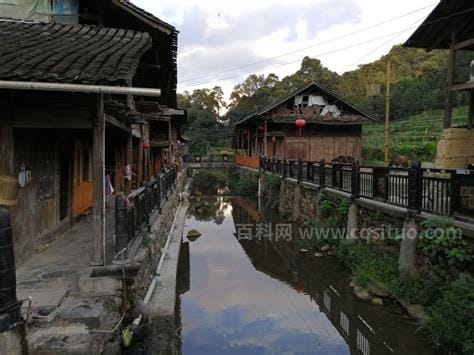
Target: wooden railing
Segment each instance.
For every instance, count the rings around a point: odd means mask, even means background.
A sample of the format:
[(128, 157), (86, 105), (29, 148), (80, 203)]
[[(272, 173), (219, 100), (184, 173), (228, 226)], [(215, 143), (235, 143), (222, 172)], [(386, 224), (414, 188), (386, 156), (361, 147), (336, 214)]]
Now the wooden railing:
[(257, 169), (259, 169), (260, 165), (260, 158), (256, 156), (237, 156), (236, 155), (235, 160), (236, 165)]

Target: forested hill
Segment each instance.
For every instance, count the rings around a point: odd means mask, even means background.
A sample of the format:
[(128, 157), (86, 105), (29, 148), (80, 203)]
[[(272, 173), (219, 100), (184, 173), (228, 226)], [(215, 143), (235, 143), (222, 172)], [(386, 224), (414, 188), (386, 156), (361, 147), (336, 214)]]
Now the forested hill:
[[(179, 106), (188, 110), (188, 124), (184, 127), (185, 133), (192, 141), (190, 149), (193, 153), (206, 153), (209, 148), (228, 146), (232, 132), (232, 124), (311, 81), (319, 82), (379, 119), (384, 118), (385, 106), (385, 86), (387, 62), (390, 60), (392, 66), (391, 105), (392, 120), (408, 119), (424, 113), (429, 114), (443, 108), (447, 61), (447, 51), (437, 51), (427, 52), (423, 50), (405, 48), (397, 44), (389, 53), (378, 60), (362, 66), (355, 70), (340, 75), (323, 66), (319, 59), (306, 57), (302, 61), (300, 69), (293, 74), (281, 79), (274, 74), (264, 75), (250, 75), (242, 83), (235, 86), (228, 103), (225, 102), (223, 92), (220, 87), (197, 89), (191, 93), (187, 92), (178, 95)], [(468, 53), (459, 53), (458, 58), (458, 68), (462, 68), (457, 76), (460, 81), (469, 81), (469, 65), (472, 59)], [(466, 105), (467, 99), (461, 94), (455, 94), (455, 105)], [(223, 108), (227, 108), (226, 117), (220, 117)], [(369, 90), (374, 94), (374, 86), (378, 95), (368, 95)]]
[[(398, 45), (393, 47), (389, 53), (378, 60), (361, 66), (357, 69), (340, 75), (323, 66), (318, 59), (306, 57), (302, 60), (301, 68), (295, 73), (280, 80), (276, 75), (272, 74), (265, 76), (251, 75), (242, 83), (236, 86), (232, 94), (227, 117), (233, 123), (254, 112), (276, 99), (285, 95), (309, 81), (316, 81), (331, 89), (373, 115), (379, 118), (383, 117), (385, 109), (385, 86), (387, 63), (390, 59), (392, 67), (392, 118), (397, 119), (429, 110), (438, 109), (443, 107), (444, 88), (446, 79), (447, 51), (434, 51), (428, 52), (424, 50), (407, 48)], [(468, 79), (470, 57), (462, 53), (458, 59), (463, 72), (458, 73), (458, 77)], [(456, 104), (460, 104), (465, 99), (459, 95), (456, 99)], [(372, 91), (371, 97), (367, 94)]]

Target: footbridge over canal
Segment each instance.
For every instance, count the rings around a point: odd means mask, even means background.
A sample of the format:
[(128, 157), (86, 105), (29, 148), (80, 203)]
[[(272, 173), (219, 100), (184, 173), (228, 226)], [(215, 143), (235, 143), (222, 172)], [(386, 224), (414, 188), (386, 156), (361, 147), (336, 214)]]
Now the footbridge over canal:
[(227, 168), (233, 166), (236, 162), (236, 156), (233, 154), (210, 154), (208, 155), (186, 155), (183, 160), (185, 168), (198, 169), (210, 169)]

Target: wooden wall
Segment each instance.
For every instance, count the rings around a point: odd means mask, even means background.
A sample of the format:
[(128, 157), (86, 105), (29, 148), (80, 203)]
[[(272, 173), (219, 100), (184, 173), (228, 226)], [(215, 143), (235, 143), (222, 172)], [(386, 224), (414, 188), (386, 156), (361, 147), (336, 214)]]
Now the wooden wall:
[[(31, 181), (25, 186), (19, 188), (17, 205), (10, 208), (16, 253), (20, 257), (60, 229), (68, 227), (72, 200), (72, 184), (73, 142), (79, 136), (91, 133), (88, 128), (92, 126), (92, 116), (95, 110), (95, 96), (55, 94), (18, 92), (12, 93), (0, 92), (0, 167), (0, 174), (6, 174), (17, 178), (23, 166), (31, 173)], [(61, 188), (61, 162), (64, 158), (68, 163), (62, 174), (68, 178), (67, 186)], [(60, 190), (67, 199), (66, 209), (63, 208), (63, 217), (62, 222), (60, 216), (61, 207)]]
[(279, 158), (292, 159), (300, 159), (314, 161), (319, 161), (324, 160), (328, 162), (339, 156), (350, 156), (360, 160), (361, 156), (361, 126), (348, 126), (346, 127), (324, 127), (314, 132), (302, 134), (302, 136), (294, 135), (290, 135), (284, 138), (276, 137), (275, 142), (270, 137), (267, 143), (267, 152), (268, 156), (274, 156)]

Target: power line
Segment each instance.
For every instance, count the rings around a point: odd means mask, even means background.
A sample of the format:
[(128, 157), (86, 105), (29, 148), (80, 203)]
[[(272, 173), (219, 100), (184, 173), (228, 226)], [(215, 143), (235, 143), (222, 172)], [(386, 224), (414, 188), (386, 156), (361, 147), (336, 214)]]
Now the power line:
[[(368, 40), (354, 44), (350, 45), (337, 49), (322, 53), (316, 55), (317, 57), (321, 57), (327, 55), (339, 52), (366, 44), (370, 43), (395, 35), (399, 35), (402, 33), (407, 31), (408, 29), (407, 29), (393, 33)], [(230, 79), (242, 76), (242, 74), (233, 75), (228, 77), (221, 78), (217, 78), (211, 81), (197, 83), (190, 85), (185, 86), (184, 88), (190, 88), (207, 84), (212, 83), (215, 81), (221, 81)], [(289, 65), (300, 62), (302, 60), (300, 59), (297, 60), (278, 65), (268, 67), (265, 69), (273, 68), (277, 68)]]
[(376, 48), (365, 55), (357, 61), (352, 64), (348, 65), (343, 71), (344, 72), (348, 70), (351, 67), (361, 62), (371, 55), (379, 50), (394, 40), (402, 34), (408, 30), (424, 18), (425, 17), (422, 17), (406, 28), (406, 30), (401, 33), (397, 34), (389, 39), (389, 40), (385, 42), (381, 45), (376, 47)]
[[(425, 26), (434, 23), (444, 21), (444, 20), (474, 11), (474, 7), (468, 9), (457, 12), (450, 15), (439, 18), (435, 20), (423, 23), (421, 26)], [(321, 56), (329, 54), (354, 47), (358, 45), (369, 43), (390, 36), (394, 35), (398, 35), (406, 31), (406, 30), (394, 33), (374, 39), (370, 41), (362, 42), (356, 45), (344, 48), (337, 50), (324, 53), (316, 56)], [(194, 85), (188, 85), (184, 87), (185, 89), (211, 83), (215, 81), (226, 80), (242, 76), (244, 74), (239, 74), (224, 78), (217, 78), (211, 81), (193, 84)], [(290, 52), (283, 55), (265, 59), (261, 61), (246, 65), (238, 67), (233, 68), (219, 73), (233, 71), (259, 63), (268, 61), (287, 55), (294, 53)], [(335, 39), (317, 44), (297, 51), (295, 52), (301, 51), (318, 46), (325, 43), (332, 42), (338, 39), (348, 37), (355, 34), (365, 31), (367, 29), (363, 29), (358, 31), (338, 37)], [(433, 4), (404, 15), (401, 15), (396, 18), (387, 21), (389, 22), (404, 17), (408, 16), (410, 14), (418, 12), (435, 5)], [(296, 63), (301, 60), (298, 60), (275, 66), (267, 67), (267, 69), (280, 67)], [(201, 77), (207, 77), (217, 75), (212, 73)], [(189, 80), (196, 80), (197, 77), (188, 79)], [(377, 28), (378, 24), (372, 26)]]
[(192, 81), (196, 79), (204, 78), (215, 75), (218, 75), (229, 72), (244, 68), (250, 67), (254, 65), (266, 62), (310, 49), (326, 44), (331, 43), (337, 40), (343, 39), (366, 31), (386, 24), (422, 11), (435, 5), (436, 4), (432, 4), (409, 12), (395, 17), (382, 22), (377, 23), (354, 32), (348, 33), (319, 43), (292, 51), (281, 54), (276, 56), (264, 59), (247, 64), (226, 69), (222, 71), (211, 73), (206, 74), (194, 77), (186, 77), (182, 80), (185, 82)]

